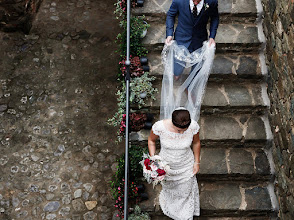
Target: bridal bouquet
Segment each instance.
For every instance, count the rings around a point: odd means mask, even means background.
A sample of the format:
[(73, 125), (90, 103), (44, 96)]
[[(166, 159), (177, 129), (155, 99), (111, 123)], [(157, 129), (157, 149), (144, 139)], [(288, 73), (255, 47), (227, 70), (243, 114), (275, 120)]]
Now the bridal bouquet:
[(145, 154), (143, 155), (143, 159), (140, 163), (143, 167), (143, 175), (147, 181), (148, 183), (152, 183), (153, 185), (153, 187), (158, 184), (158, 183), (163, 181), (166, 175), (166, 173), (169, 168), (169, 167), (165, 161), (163, 161), (161, 157), (157, 155), (152, 156)]

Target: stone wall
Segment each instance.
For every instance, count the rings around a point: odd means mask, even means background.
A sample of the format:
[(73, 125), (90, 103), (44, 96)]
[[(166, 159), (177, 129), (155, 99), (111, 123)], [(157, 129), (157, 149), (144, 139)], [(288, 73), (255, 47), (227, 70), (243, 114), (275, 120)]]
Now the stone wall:
[(294, 219), (294, 159), (294, 127), (293, 123), (294, 111), (294, 93), (293, 89), (294, 77), (293, 71), (294, 67), (294, 57), (293, 53), (294, 47), (294, 13), (294, 0), (262, 0), (265, 15), (263, 27), (267, 42), (266, 45), (266, 60), (269, 73), (268, 85), (268, 91), (271, 103), (270, 114), (270, 118), (274, 139), (273, 154), (275, 165), (277, 178), (276, 191), (279, 199), (280, 211), (280, 215), (281, 219)]
[(3, 31), (16, 31), (20, 30), (26, 33), (28, 33), (31, 27), (32, 21), (37, 11), (42, 0), (4, 0), (0, 1), (0, 30)]

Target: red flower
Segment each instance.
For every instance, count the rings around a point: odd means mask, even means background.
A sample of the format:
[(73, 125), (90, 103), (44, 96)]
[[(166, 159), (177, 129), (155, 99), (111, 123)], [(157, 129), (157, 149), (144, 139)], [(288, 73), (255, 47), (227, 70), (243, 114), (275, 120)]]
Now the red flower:
[(150, 159), (146, 158), (144, 161), (144, 164), (147, 170), (151, 170), (150, 163)]
[(166, 172), (162, 169), (157, 169), (158, 176), (161, 176), (166, 174)]
[[(130, 55), (130, 70), (131, 76), (138, 77), (144, 74), (143, 68), (141, 64), (140, 59), (138, 56), (132, 57)], [(119, 62), (120, 66), (120, 70), (121, 70), (123, 76), (127, 75), (126, 74), (126, 66), (125, 64), (126, 60), (123, 60)]]

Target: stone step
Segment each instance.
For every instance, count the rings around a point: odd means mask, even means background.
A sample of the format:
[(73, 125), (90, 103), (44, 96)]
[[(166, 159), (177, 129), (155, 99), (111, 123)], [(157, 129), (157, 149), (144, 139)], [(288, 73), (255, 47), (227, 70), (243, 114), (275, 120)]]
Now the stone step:
[[(273, 169), (271, 164), (272, 158), (270, 153), (266, 149), (252, 148), (224, 148), (220, 147), (208, 148), (202, 147), (200, 157), (201, 162), (200, 169), (199, 173), (197, 175), (197, 179), (201, 181), (230, 181), (228, 180), (237, 181), (268, 181), (274, 178)], [(156, 152), (157, 155), (159, 153), (159, 149)]]
[[(217, 44), (216, 48), (217, 52), (224, 51), (227, 53), (230, 52), (255, 52), (261, 47), (261, 43), (258, 37), (258, 27), (254, 24), (220, 24), (218, 30), (216, 38), (216, 42)], [(143, 40), (143, 44), (149, 51), (153, 51), (157, 50), (161, 51), (163, 47), (166, 35), (165, 30), (166, 32), (166, 27), (164, 23), (157, 23), (153, 22), (149, 28), (146, 36)]]
[[(206, 147), (250, 147), (257, 148), (264, 147), (269, 148), (272, 140), (272, 136), (268, 119), (266, 115), (259, 116), (248, 114), (220, 115), (212, 114), (214, 115), (208, 115), (202, 116), (198, 122), (200, 126), (200, 134), (201, 146)], [(130, 141), (134, 144), (140, 145), (147, 146), (147, 142), (150, 131), (151, 130), (143, 129), (137, 132), (130, 132)]]
[(258, 181), (262, 180), (264, 181), (269, 180), (273, 177), (272, 170), (270, 163), (271, 159), (267, 156), (268, 152), (264, 149), (246, 148), (247, 149), (239, 148), (221, 148), (202, 148), (200, 157), (201, 159), (200, 171), (197, 175), (198, 180), (203, 181), (216, 181), (223, 180), (227, 181), (231, 180), (234, 181), (238, 180), (247, 181)]
[[(261, 84), (245, 83), (232, 83), (212, 82), (208, 82), (205, 94), (203, 100), (201, 108), (201, 115), (214, 114), (243, 113), (254, 114), (261, 114), (265, 112), (269, 107), (269, 102), (266, 95), (267, 88), (265, 83)], [(154, 83), (153, 87), (157, 88), (159, 92), (156, 95), (156, 100), (150, 100), (146, 101), (145, 108), (149, 108), (153, 113), (159, 113), (161, 98), (161, 83)], [(135, 107), (137, 106), (132, 106), (132, 109), (139, 109)]]
[[(273, 191), (273, 185), (266, 182), (255, 182), (247, 183), (249, 182), (231, 181), (225, 182), (221, 181), (207, 182), (198, 180), (198, 183), (200, 195), (200, 213), (201, 217), (239, 217), (238, 220), (242, 217), (263, 217), (267, 219), (276, 215), (275, 211), (276, 209), (276, 202), (272, 199)], [(163, 215), (158, 202), (158, 196), (161, 189), (160, 185), (156, 186), (153, 190), (151, 185), (146, 184), (146, 191), (149, 196), (149, 200), (139, 203), (142, 210), (150, 212), (151, 216), (156, 216), (158, 220), (160, 215), (163, 219), (168, 219)]]
[[(274, 217), (263, 216), (249, 217), (207, 217), (203, 216), (205, 217), (194, 217), (194, 220), (275, 220), (278, 218)], [(152, 220), (168, 220), (172, 219), (166, 216), (163, 216), (163, 213), (161, 213), (158, 215), (157, 216), (154, 212), (151, 216)]]
[[(262, 63), (260, 58), (258, 54), (248, 54), (220, 53), (216, 53), (215, 57), (212, 70), (209, 79), (209, 81), (244, 81), (248, 82), (249, 81), (253, 81), (253, 82), (265, 80), (265, 76), (262, 72)], [(161, 51), (153, 51), (148, 54), (148, 57), (150, 69), (150, 75), (156, 76), (160, 82), (162, 79), (162, 75), (164, 72), (164, 68), (162, 64), (161, 57)]]
[[(220, 17), (220, 23), (235, 21), (234, 22), (251, 23), (256, 21), (257, 15), (256, 3), (255, 0), (250, 0), (246, 1), (242, 0), (219, 0), (219, 6), (218, 6)], [(166, 14), (171, 4), (172, 0), (145, 0), (144, 7), (137, 7), (132, 10), (133, 15), (143, 15), (152, 17), (153, 21), (155, 18), (156, 20), (161, 19), (166, 20)]]
[[(272, 164), (272, 157), (270, 153), (267, 149), (253, 148), (228, 148), (218, 147), (208, 148), (202, 147), (200, 157), (201, 162), (199, 174), (198, 172), (197, 177), (198, 181), (230, 181), (228, 180), (237, 181), (243, 181), (247, 182), (258, 181), (268, 181), (273, 180), (274, 176)], [(156, 154), (159, 154), (160, 149), (156, 149)]]

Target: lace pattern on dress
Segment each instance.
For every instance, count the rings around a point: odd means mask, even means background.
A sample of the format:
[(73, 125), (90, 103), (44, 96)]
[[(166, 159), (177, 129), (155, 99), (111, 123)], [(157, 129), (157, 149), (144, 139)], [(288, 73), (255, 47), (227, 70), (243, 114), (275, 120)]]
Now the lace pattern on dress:
[(160, 121), (157, 121), (157, 122), (153, 124), (152, 129), (152, 130), (155, 135), (160, 136), (162, 132), (162, 127), (161, 129)]
[(158, 136), (160, 136), (164, 133), (166, 135), (167, 135), (173, 139), (178, 138), (184, 138), (185, 136), (193, 134), (194, 135), (198, 133), (200, 128), (199, 124), (196, 121), (192, 120), (191, 124), (185, 132), (181, 134), (182, 133), (178, 133), (172, 132), (166, 129), (164, 123), (162, 119), (161, 121), (157, 121), (157, 122), (153, 124), (152, 129), (153, 133)]
[(194, 122), (191, 127), (191, 128), (193, 135), (197, 134), (198, 133), (200, 128), (199, 124), (195, 121), (194, 120), (191, 122)]
[(191, 146), (193, 140), (193, 136), (199, 132), (200, 127), (196, 121), (192, 120), (191, 124), (187, 130), (182, 134), (169, 131), (165, 126), (163, 120), (162, 120), (155, 123), (152, 128), (154, 134), (158, 135), (160, 137), (161, 149), (159, 155), (170, 164), (170, 169), (167, 173), (166, 180), (162, 185), (162, 191), (160, 192), (159, 199), (160, 205), (164, 214), (176, 220), (192, 220), (194, 216), (199, 216), (200, 212), (199, 191), (196, 177), (193, 173), (194, 155)]

